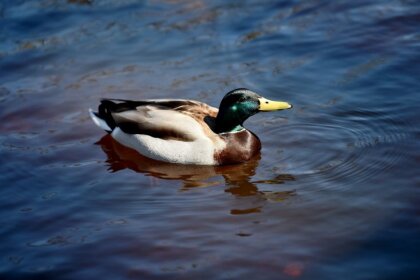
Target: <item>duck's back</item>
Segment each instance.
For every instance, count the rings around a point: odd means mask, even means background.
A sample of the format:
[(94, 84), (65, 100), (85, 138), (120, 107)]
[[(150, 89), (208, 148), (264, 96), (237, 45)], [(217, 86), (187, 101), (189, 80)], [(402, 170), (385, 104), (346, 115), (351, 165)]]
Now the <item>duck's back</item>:
[(200, 102), (187, 100), (151, 100), (137, 101), (106, 99), (101, 102), (97, 113), (91, 112), (91, 116), (98, 125), (109, 132), (113, 138), (122, 144), (136, 150), (141, 154), (153, 159), (169, 162), (187, 164), (213, 165), (218, 164), (214, 156), (216, 150), (222, 150), (226, 144), (213, 132), (211, 127), (217, 114), (217, 109)]

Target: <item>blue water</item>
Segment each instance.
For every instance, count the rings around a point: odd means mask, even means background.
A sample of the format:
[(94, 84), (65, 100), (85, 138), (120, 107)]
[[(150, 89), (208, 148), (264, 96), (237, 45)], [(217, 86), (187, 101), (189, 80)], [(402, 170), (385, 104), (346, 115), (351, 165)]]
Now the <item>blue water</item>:
[[(4, 1), (0, 2), (0, 237), (0, 279), (386, 279), (420, 279), (420, 196), (420, 130), (418, 123), (420, 116), (420, 3), (416, 1), (190, 1), (174, 0), (158, 1), (62, 0)], [(270, 99), (288, 101), (294, 105), (293, 110), (255, 115), (244, 124), (262, 140), (263, 149), (259, 157), (245, 164), (223, 167), (192, 167), (153, 162), (121, 146), (94, 125), (88, 115), (88, 108), (96, 108), (101, 97), (132, 99), (155, 98), (190, 98), (217, 106), (225, 93), (237, 87), (247, 87)]]

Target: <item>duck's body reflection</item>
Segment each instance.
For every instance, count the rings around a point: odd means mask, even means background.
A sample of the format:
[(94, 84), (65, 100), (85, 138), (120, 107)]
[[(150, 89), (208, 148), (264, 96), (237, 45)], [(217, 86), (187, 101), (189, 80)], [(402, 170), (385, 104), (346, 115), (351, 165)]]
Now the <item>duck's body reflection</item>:
[[(252, 176), (254, 176), (260, 160), (260, 153), (249, 161), (241, 164), (224, 166), (214, 166), (184, 165), (161, 162), (144, 157), (135, 151), (122, 145), (117, 142), (109, 135), (105, 135), (96, 143), (102, 147), (108, 158), (107, 161), (110, 171), (115, 172), (127, 168), (140, 173), (157, 178), (171, 180), (180, 180), (183, 184), (182, 190), (186, 190), (197, 187), (205, 187), (222, 184), (224, 183), (216, 180), (222, 176), (227, 187), (224, 191), (240, 197), (247, 196), (256, 196), (261, 199), (273, 201), (281, 201), (286, 199), (291, 196), (295, 195), (295, 191), (268, 192), (259, 190), (257, 184), (281, 184), (287, 181), (295, 180), (294, 176), (287, 174), (282, 174), (266, 180), (254, 181), (250, 181)], [(249, 213), (245, 210), (242, 214)]]

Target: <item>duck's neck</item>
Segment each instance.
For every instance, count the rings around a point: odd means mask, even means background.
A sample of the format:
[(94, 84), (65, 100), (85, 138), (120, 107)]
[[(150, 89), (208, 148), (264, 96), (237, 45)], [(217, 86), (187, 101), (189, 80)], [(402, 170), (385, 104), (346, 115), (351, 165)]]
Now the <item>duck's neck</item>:
[(220, 133), (230, 133), (237, 132), (241, 131), (245, 129), (242, 125), (238, 125), (233, 128), (226, 131)]
[(218, 114), (216, 118), (216, 129), (217, 133), (221, 133), (234, 132), (240, 131), (244, 129), (243, 126), (244, 121), (249, 117), (257, 113), (258, 106), (253, 103), (249, 102), (244, 102), (240, 104), (220, 106)]
[(222, 133), (237, 132), (242, 130), (245, 128), (242, 126), (242, 122), (238, 123), (238, 119), (230, 117), (227, 117), (219, 114), (216, 119), (216, 132), (218, 133)]

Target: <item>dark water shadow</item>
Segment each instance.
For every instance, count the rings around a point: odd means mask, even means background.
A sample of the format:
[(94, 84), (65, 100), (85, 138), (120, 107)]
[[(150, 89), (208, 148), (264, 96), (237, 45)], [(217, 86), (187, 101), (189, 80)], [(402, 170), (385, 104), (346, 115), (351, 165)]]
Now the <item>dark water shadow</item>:
[[(283, 184), (288, 181), (295, 181), (295, 176), (288, 174), (273, 175), (273, 177), (263, 180), (252, 181), (252, 177), (255, 175), (261, 156), (259, 154), (246, 163), (233, 165), (221, 166), (210, 166), (188, 165), (175, 164), (162, 162), (147, 158), (141, 155), (135, 151), (120, 144), (109, 135), (105, 135), (95, 144), (100, 145), (107, 156), (107, 161), (110, 172), (116, 172), (121, 170), (128, 169), (150, 176), (161, 179), (170, 180), (177, 180), (182, 182), (181, 191), (187, 191), (191, 188), (217, 186), (215, 185), (226, 184), (225, 192), (233, 195), (236, 197), (256, 197), (260, 199), (275, 202), (283, 201), (297, 194), (295, 190), (281, 191), (263, 191), (259, 189), (258, 184)], [(252, 212), (260, 212), (257, 206), (254, 211), (249, 209), (241, 210), (232, 214), (245, 214)], [(225, 181), (220, 181), (221, 176)]]

